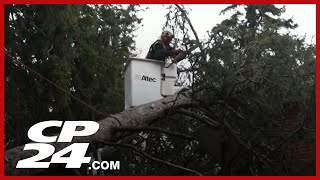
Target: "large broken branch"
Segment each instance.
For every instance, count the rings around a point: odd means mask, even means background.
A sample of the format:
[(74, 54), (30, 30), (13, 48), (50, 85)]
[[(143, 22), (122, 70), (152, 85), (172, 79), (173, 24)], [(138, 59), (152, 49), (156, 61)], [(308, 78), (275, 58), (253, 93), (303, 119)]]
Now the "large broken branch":
[[(163, 117), (168, 110), (184, 107), (191, 107), (197, 104), (191, 98), (180, 95), (177, 99), (177, 95), (172, 95), (174, 96), (169, 96), (160, 100), (136, 107), (128, 109), (112, 116), (106, 118), (98, 122), (99, 124), (99, 130), (93, 135), (85, 137), (77, 137), (73, 138), (72, 143), (90, 143), (98, 141), (106, 141), (104, 142), (116, 141), (115, 137), (112, 136), (112, 129), (118, 127), (133, 127), (146, 126), (152, 123), (160, 117)], [(5, 164), (4, 171), (5, 175), (34, 175), (47, 170), (45, 169), (17, 169), (16, 166), (18, 161), (24, 159), (34, 156), (38, 153), (36, 150), (29, 151), (23, 151), (24, 146), (21, 146), (5, 151)], [(64, 148), (71, 143), (51, 143), (55, 148), (56, 152)]]

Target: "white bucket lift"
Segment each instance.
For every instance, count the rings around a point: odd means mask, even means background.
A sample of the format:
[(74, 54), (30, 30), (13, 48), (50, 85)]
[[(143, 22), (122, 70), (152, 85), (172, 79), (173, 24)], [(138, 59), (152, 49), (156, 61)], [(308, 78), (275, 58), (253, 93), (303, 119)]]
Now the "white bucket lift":
[(129, 58), (126, 63), (124, 69), (125, 96), (125, 110), (132, 106), (136, 106), (144, 104), (161, 99), (165, 96), (172, 95), (175, 93), (175, 87), (174, 85), (177, 78), (177, 65), (174, 63), (164, 63), (163, 61), (148, 59), (133, 58)]

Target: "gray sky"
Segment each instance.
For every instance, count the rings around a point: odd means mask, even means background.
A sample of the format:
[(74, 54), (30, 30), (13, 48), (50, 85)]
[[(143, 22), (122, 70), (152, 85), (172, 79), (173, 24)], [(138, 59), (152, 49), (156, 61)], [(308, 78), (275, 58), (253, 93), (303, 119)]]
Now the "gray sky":
[[(165, 9), (168, 5), (163, 6), (161, 5), (141, 5), (142, 8), (149, 7), (149, 9), (144, 12), (140, 12), (139, 16), (143, 18), (142, 22), (143, 26), (140, 27), (137, 31), (136, 43), (137, 51), (141, 53), (137, 56), (144, 58), (146, 55), (151, 44), (158, 38), (160, 34), (165, 21), (164, 15), (167, 13), (167, 9)], [(297, 34), (300, 36), (306, 35), (306, 41), (309, 43), (315, 43), (316, 25), (316, 5), (294, 4), (287, 4), (286, 7), (286, 12), (281, 16), (284, 18), (293, 18), (293, 21), (299, 25), (297, 29), (291, 32), (293, 34)], [(189, 15), (189, 17), (194, 27), (197, 32), (200, 39), (205, 39), (205, 32), (210, 29), (218, 23), (230, 16), (231, 12), (223, 16), (219, 15), (220, 11), (229, 5), (217, 4), (196, 4), (194, 5), (188, 5), (192, 10)]]

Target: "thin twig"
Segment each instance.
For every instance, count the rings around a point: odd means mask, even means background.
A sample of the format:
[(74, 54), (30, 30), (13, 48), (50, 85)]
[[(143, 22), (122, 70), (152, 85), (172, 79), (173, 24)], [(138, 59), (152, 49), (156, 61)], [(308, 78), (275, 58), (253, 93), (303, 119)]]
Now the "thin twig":
[(315, 133), (317, 131), (315, 130), (304, 127), (302, 129), (309, 132)]

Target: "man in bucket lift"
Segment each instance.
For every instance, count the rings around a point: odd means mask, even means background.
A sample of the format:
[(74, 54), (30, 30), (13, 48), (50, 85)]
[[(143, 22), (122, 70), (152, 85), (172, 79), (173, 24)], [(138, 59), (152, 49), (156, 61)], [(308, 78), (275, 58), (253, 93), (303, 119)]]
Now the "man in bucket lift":
[(164, 29), (161, 34), (160, 39), (155, 42), (151, 45), (148, 53), (146, 57), (146, 59), (152, 59), (164, 61), (167, 59), (165, 58), (171, 57), (174, 59), (173, 62), (176, 63), (183, 59), (184, 58), (181, 49), (175, 49), (169, 45), (174, 37), (173, 33), (168, 29)]

